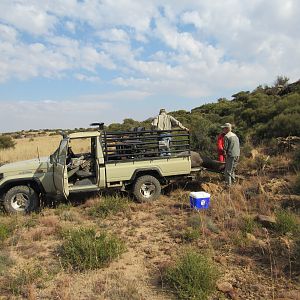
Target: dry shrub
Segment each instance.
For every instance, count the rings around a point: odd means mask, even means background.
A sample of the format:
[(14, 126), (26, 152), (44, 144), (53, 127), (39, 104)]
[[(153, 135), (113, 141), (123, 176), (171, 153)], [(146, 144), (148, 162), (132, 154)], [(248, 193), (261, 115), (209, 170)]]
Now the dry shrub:
[(105, 288), (102, 282), (95, 283), (94, 289), (92, 290), (103, 292), (104, 290), (104, 295), (105, 299), (116, 300), (122, 299), (123, 300), (144, 300), (145, 298), (140, 294), (138, 286), (138, 282), (134, 280), (129, 280), (122, 274), (114, 273), (107, 279), (108, 285), (106, 289)]
[(66, 300), (70, 300), (72, 299), (71, 295), (70, 284), (71, 280), (70, 277), (66, 276), (63, 276), (62, 278), (58, 280), (56, 287), (52, 292), (51, 294), (54, 300), (55, 299)]
[(46, 217), (42, 217), (39, 219), (39, 223), (44, 226), (47, 227), (53, 227), (57, 228), (61, 225), (59, 225), (59, 221), (57, 217), (55, 216), (44, 216)]

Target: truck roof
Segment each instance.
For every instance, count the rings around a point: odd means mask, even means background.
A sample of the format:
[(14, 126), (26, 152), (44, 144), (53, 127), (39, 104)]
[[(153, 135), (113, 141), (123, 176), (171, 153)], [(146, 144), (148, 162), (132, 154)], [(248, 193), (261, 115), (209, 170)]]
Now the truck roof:
[(88, 132), (78, 132), (69, 134), (68, 137), (72, 139), (79, 138), (85, 138), (92, 137), (96, 137), (101, 135), (101, 133), (97, 131), (92, 131)]

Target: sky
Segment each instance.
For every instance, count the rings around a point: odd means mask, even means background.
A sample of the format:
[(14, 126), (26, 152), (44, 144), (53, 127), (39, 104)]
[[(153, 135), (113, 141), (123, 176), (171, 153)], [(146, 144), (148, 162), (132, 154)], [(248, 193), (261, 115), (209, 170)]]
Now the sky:
[(91, 122), (119, 123), (125, 118), (144, 120), (157, 114), (160, 108), (172, 111), (181, 109), (188, 110), (223, 97), (230, 99), (231, 95), (242, 90), (252, 90), (260, 84), (272, 84), (278, 75), (288, 76), (291, 82), (300, 79), (300, 0), (213, 0), (41, 0), (0, 0), (0, 133), (24, 129), (88, 127)]

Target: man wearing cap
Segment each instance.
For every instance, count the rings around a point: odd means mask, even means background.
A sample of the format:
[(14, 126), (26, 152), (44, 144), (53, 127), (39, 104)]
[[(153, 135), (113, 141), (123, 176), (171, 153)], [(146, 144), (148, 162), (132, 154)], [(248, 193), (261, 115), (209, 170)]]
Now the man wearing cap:
[[(162, 131), (166, 130), (167, 131), (172, 130), (172, 127), (179, 127), (184, 130), (189, 131), (189, 129), (184, 126), (177, 120), (172, 116), (167, 114), (165, 109), (160, 109), (159, 115), (155, 118), (154, 119), (151, 124), (152, 125), (154, 129)], [(160, 136), (160, 140), (164, 142), (168, 151), (167, 152), (163, 151), (162, 151), (161, 155), (165, 155), (170, 156), (170, 149), (171, 133), (161, 133)]]
[(227, 185), (230, 186), (235, 180), (235, 169), (237, 165), (239, 159), (240, 153), (240, 146), (239, 139), (236, 134), (232, 132), (232, 125), (229, 123), (225, 123), (222, 127), (225, 135), (224, 138), (224, 155), (226, 155), (225, 174), (225, 180)]

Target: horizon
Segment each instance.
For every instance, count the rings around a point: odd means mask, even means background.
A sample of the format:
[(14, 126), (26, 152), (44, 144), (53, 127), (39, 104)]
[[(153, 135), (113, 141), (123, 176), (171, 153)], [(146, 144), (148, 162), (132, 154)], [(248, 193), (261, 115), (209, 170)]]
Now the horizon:
[(42, 128), (84, 128), (93, 121), (102, 121), (106, 124), (119, 123), (126, 118), (142, 121), (155, 116), (161, 107), (165, 107), (167, 111), (190, 110), (206, 103), (216, 102), (220, 98), (231, 99), (231, 95), (241, 91), (251, 91), (260, 85), (271, 85), (278, 76), (286, 76), (293, 82), (299, 79), (300, 46), (299, 25), (300, 4), (297, 0), (281, 1), (262, 0), (249, 3), (237, 0), (218, 2), (188, 0), (183, 3), (177, 0), (160, 2), (156, 0), (135, 2), (126, 0), (112, 3), (106, 1), (46, 0), (42, 2), (31, 0), (3, 0), (0, 4), (0, 133)]

